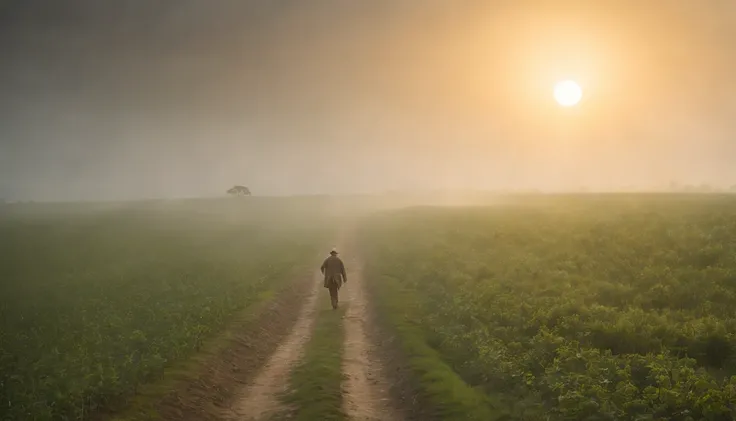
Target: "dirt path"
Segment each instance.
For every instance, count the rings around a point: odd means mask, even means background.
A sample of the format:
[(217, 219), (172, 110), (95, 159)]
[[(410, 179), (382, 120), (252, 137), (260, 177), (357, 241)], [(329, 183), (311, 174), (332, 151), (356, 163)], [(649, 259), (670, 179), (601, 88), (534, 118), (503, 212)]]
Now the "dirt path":
[(369, 311), (362, 273), (362, 263), (357, 259), (350, 259), (345, 262), (348, 269), (348, 278), (349, 282), (344, 290), (345, 298), (341, 300), (348, 306), (344, 322), (345, 334), (345, 344), (343, 366), (343, 372), (346, 378), (343, 384), (344, 396), (344, 410), (351, 420), (358, 421), (397, 421), (401, 419), (398, 412), (392, 408), (389, 392), (390, 386), (384, 377), (383, 366), (370, 337), (372, 319)]
[[(390, 385), (386, 379), (382, 362), (373, 340), (375, 330), (362, 275), (362, 263), (358, 258), (349, 256), (345, 258), (349, 282), (341, 291), (340, 304), (346, 307), (346, 313), (343, 320), (345, 336), (342, 370), (345, 377), (342, 386), (344, 395), (343, 410), (352, 421), (399, 421), (403, 419), (394, 408), (390, 395)], [(305, 347), (311, 336), (316, 314), (317, 299), (322, 290), (322, 275), (316, 272), (309, 294), (300, 311), (298, 320), (289, 334), (270, 357), (253, 381), (238, 394), (222, 418), (229, 421), (264, 421), (286, 409), (279, 401), (280, 396), (288, 390), (291, 371), (301, 359)]]
[(291, 369), (299, 361), (305, 345), (311, 336), (315, 314), (317, 298), (322, 286), (321, 278), (318, 273), (314, 275), (313, 286), (300, 312), (298, 320), (290, 334), (280, 345), (251, 384), (244, 389), (235, 400), (224, 418), (233, 421), (256, 421), (265, 420), (274, 413), (284, 409), (279, 402), (280, 395), (287, 391)]

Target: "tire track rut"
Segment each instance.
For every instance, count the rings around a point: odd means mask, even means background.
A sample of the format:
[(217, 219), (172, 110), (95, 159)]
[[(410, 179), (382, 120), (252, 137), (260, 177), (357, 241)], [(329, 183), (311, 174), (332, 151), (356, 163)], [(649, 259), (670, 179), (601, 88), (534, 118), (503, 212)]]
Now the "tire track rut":
[(359, 259), (353, 259), (345, 265), (353, 269), (348, 271), (347, 297), (348, 307), (344, 322), (345, 336), (343, 368), (345, 379), (343, 385), (344, 397), (343, 410), (352, 421), (401, 421), (398, 411), (393, 408), (389, 390), (390, 386), (384, 374), (384, 367), (369, 334), (371, 327), (372, 320), (365, 291), (362, 269), (362, 264)]
[(253, 381), (249, 384), (235, 400), (223, 418), (232, 421), (264, 421), (274, 414), (280, 412), (285, 409), (278, 399), (288, 390), (290, 373), (301, 358), (306, 344), (310, 339), (315, 317), (317, 298), (322, 286), (321, 278), (318, 272), (314, 274), (313, 285), (300, 312), (298, 320), (286, 339), (282, 342)]

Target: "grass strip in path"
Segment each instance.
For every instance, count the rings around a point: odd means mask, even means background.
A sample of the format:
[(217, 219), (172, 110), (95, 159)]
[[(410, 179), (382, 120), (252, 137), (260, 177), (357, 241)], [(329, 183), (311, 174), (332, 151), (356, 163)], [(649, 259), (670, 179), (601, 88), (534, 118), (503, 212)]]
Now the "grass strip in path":
[(423, 330), (419, 323), (421, 315), (416, 306), (418, 296), (401, 284), (400, 280), (387, 275), (379, 275), (374, 271), (365, 275), (374, 281), (367, 286), (378, 315), (378, 321), (385, 334), (394, 335), (393, 343), (400, 355), (401, 362), (404, 366), (397, 369), (406, 373), (409, 378), (407, 382), (414, 395), (411, 404), (414, 408), (407, 408), (412, 414), (411, 419), (459, 421), (489, 421), (506, 419), (504, 411), (497, 409), (499, 405), (482, 392), (467, 385), (449, 365), (443, 361), (440, 354), (428, 344)]
[[(290, 381), (291, 385), (290, 392), (282, 399), (291, 409), (291, 413), (288, 418), (292, 420), (303, 421), (319, 420), (324, 421), (342, 421), (347, 419), (343, 411), (343, 400), (341, 386), (343, 382), (342, 367), (342, 362), (344, 347), (344, 339), (343, 318), (346, 310), (342, 307), (337, 310), (332, 310), (328, 293), (324, 290), (318, 300), (318, 307), (312, 337), (306, 347), (302, 362), (294, 369)], [(274, 419), (283, 419), (284, 413)]]

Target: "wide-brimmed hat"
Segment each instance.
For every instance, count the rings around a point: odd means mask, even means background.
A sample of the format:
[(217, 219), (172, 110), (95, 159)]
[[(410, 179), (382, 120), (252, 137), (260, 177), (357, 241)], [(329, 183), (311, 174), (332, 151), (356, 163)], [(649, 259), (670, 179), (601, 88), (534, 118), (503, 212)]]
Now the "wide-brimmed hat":
[(338, 254), (338, 253), (337, 249), (333, 247), (331, 251), (330, 250), (330, 254)]

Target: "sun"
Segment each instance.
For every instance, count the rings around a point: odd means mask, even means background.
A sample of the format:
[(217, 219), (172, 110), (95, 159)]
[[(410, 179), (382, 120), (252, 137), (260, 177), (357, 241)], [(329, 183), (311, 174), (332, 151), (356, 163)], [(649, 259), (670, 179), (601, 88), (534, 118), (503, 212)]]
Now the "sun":
[(572, 80), (565, 80), (557, 83), (554, 87), (554, 95), (555, 99), (561, 106), (568, 107), (576, 105), (581, 99), (583, 94), (582, 89), (578, 83)]

